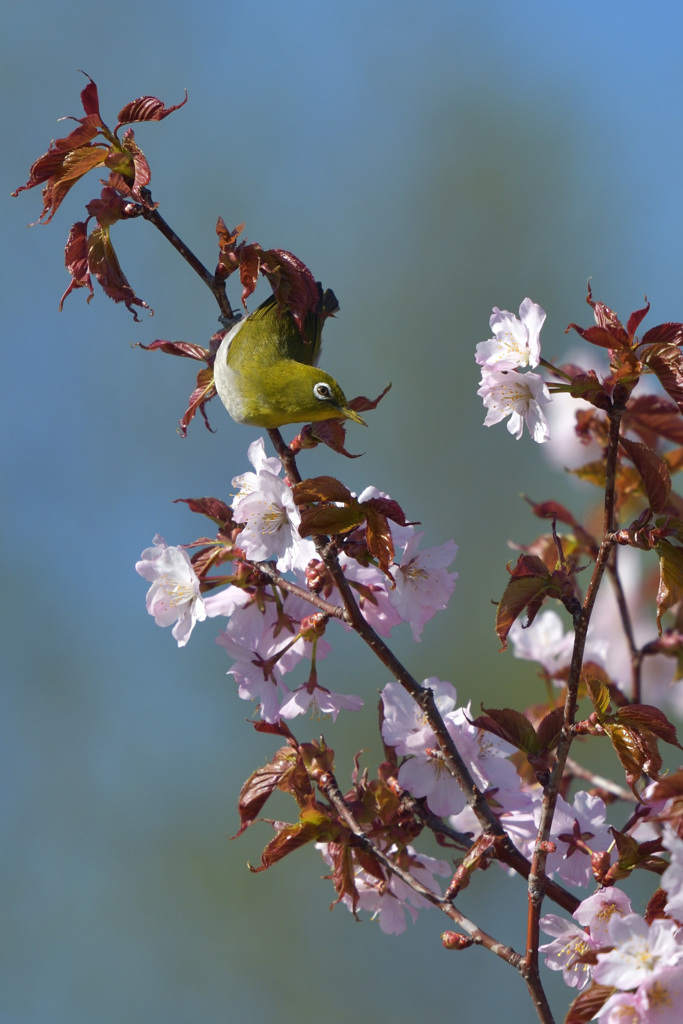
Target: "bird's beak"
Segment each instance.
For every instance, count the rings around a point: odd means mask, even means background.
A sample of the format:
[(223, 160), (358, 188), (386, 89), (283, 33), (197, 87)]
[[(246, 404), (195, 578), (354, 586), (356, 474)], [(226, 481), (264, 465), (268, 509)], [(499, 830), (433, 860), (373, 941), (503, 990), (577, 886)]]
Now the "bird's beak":
[(366, 421), (354, 410), (346, 406), (341, 410), (345, 418), (350, 419), (359, 424), (367, 427)]

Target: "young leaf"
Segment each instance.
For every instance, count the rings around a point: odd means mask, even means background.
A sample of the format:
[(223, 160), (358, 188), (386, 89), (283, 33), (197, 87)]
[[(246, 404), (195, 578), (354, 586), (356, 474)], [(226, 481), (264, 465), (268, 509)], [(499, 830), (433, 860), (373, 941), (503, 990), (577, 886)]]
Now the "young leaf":
[(170, 107), (164, 107), (163, 102), (154, 96), (143, 96), (125, 105), (118, 114), (118, 124), (115, 132), (121, 125), (135, 122), (154, 121), (160, 121), (176, 110), (184, 106), (188, 99), (187, 91), (185, 89), (185, 97), (181, 102)]
[(581, 992), (573, 1001), (565, 1018), (564, 1024), (587, 1024), (595, 1018), (609, 997), (617, 990), (613, 987), (600, 985), (593, 983), (590, 987)]
[(90, 269), (107, 295), (117, 302), (123, 302), (136, 321), (140, 319), (132, 306), (136, 305), (146, 309), (150, 309), (147, 303), (137, 297), (123, 274), (109, 235), (109, 229), (98, 227), (93, 230), (88, 238), (88, 261)]
[(657, 619), (658, 633), (662, 634), (661, 617), (663, 613), (678, 603), (683, 595), (683, 548), (673, 545), (668, 541), (663, 539), (657, 544), (656, 549), (659, 556), (659, 568), (660, 576), (657, 597)]
[(679, 409), (683, 412), (683, 355), (680, 348), (674, 345), (661, 344), (652, 346), (641, 353), (641, 359), (644, 364), (652, 369), (667, 393), (676, 403)]
[(527, 626), (531, 624), (546, 597), (552, 590), (553, 585), (551, 574), (543, 561), (537, 556), (526, 554), (520, 556), (515, 567), (511, 572), (512, 577), (505, 590), (497, 609), (496, 622), (496, 631), (502, 644), (501, 651), (507, 648), (507, 636), (514, 621), (526, 608), (527, 612)]

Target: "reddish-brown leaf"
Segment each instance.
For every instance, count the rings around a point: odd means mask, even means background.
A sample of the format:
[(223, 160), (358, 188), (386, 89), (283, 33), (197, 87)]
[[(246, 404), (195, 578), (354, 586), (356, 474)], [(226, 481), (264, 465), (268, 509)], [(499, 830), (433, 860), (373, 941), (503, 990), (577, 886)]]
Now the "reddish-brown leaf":
[(660, 344), (648, 347), (641, 355), (641, 359), (644, 364), (653, 370), (666, 392), (676, 403), (679, 409), (683, 412), (683, 354), (678, 346), (674, 345)]
[(100, 197), (86, 204), (89, 215), (95, 217), (101, 227), (108, 227), (127, 216), (127, 203), (113, 187), (105, 186), (102, 190)]
[(257, 819), (267, 800), (278, 787), (285, 774), (291, 770), (296, 755), (290, 746), (285, 746), (276, 752), (271, 762), (258, 769), (247, 779), (242, 788), (239, 796), (238, 807), (241, 825), (239, 830), (233, 838), (238, 836)]
[[(346, 430), (344, 425), (345, 421), (338, 418), (314, 422), (305, 426), (299, 435), (291, 442), (290, 447), (295, 453), (299, 448), (314, 447), (319, 443), (323, 443), (339, 454), (351, 459), (359, 458), (360, 454), (352, 454), (345, 448)], [(348, 403), (353, 407), (353, 401)]]
[(683, 419), (680, 414), (677, 405), (658, 395), (650, 394), (631, 399), (623, 416), (622, 422), (624, 429), (636, 431), (650, 448), (655, 446), (657, 438), (662, 437), (677, 444), (683, 444)]
[(295, 485), (293, 489), (293, 496), (296, 504), (304, 504), (321, 501), (342, 502), (348, 504), (354, 503), (355, 499), (347, 487), (337, 479), (327, 474), (313, 478), (308, 478)]
[(649, 506), (656, 512), (660, 512), (665, 509), (671, 489), (671, 481), (668, 468), (664, 460), (645, 444), (622, 437), (620, 443), (637, 469), (642, 480)]
[(512, 708), (496, 709), (482, 708), (484, 714), (476, 718), (472, 723), (476, 728), (485, 729), (509, 743), (525, 753), (535, 753), (538, 748), (536, 732), (531, 722), (520, 712)]
[(185, 503), (193, 512), (201, 514), (205, 516), (221, 527), (232, 527), (233, 523), (233, 513), (231, 507), (219, 499), (211, 497), (203, 497), (201, 498), (174, 499), (174, 503)]
[(665, 713), (655, 706), (642, 704), (629, 704), (619, 709), (615, 717), (617, 721), (635, 728), (639, 728), (651, 731), (659, 738), (672, 745), (679, 747), (675, 726), (670, 722)]
[(241, 302), (246, 310), (246, 300), (255, 290), (261, 268), (262, 248), (258, 243), (242, 243), (234, 249), (238, 260), (236, 269), (239, 268), (239, 275), (242, 286)]
[(62, 297), (59, 306), (60, 312), (66, 297), (75, 289), (85, 287), (90, 290), (87, 299), (89, 303), (94, 293), (88, 263), (87, 222), (77, 222), (72, 226), (65, 250), (65, 263), (72, 280)]
[(531, 624), (551, 586), (550, 574), (546, 571), (546, 576), (525, 576), (511, 579), (507, 586), (497, 609), (496, 622), (496, 631), (501, 643), (501, 650), (505, 650), (507, 646), (507, 636), (512, 625), (522, 612), (527, 611), (527, 626)]
[(245, 227), (243, 222), (231, 231), (228, 230), (223, 218), (219, 216), (217, 222), (216, 228), (219, 244), (219, 258), (215, 274), (222, 279), (226, 279), (240, 264), (235, 252), (237, 239)]
[(657, 779), (662, 766), (662, 760), (658, 748), (656, 738), (650, 731), (642, 728), (632, 728), (624, 724), (605, 721), (602, 725), (610, 738), (616, 753), (625, 771), (627, 784), (633, 789), (644, 771), (651, 778)]
[(197, 379), (197, 384), (190, 397), (188, 408), (179, 422), (181, 436), (186, 438), (188, 425), (197, 413), (201, 412), (207, 429), (211, 430), (205, 408), (205, 404), (216, 395), (215, 385), (212, 368), (208, 367), (198, 372)]
[(152, 311), (147, 303), (137, 297), (123, 274), (110, 238), (108, 228), (97, 227), (90, 235), (88, 239), (88, 261), (90, 269), (107, 295), (116, 302), (123, 302), (136, 321), (140, 320), (134, 307), (138, 306)]
[(309, 822), (291, 825), (279, 826), (276, 837), (267, 844), (262, 853), (260, 866), (256, 867), (249, 864), (249, 870), (256, 874), (267, 869), (280, 860), (311, 842), (317, 841), (325, 835), (315, 823)]
[(184, 106), (188, 99), (186, 89), (183, 101), (167, 108), (159, 98), (152, 96), (143, 96), (125, 105), (118, 114), (118, 123), (117, 128), (125, 124), (149, 121), (160, 121), (176, 110)]
[(656, 326), (650, 329), (644, 334), (640, 344), (644, 345), (659, 344), (676, 345), (680, 346), (683, 342), (683, 323), (672, 322), (668, 322)]
[(665, 540), (661, 540), (656, 547), (659, 558), (659, 570), (660, 576), (656, 602), (657, 606), (657, 622), (659, 635), (662, 631), (661, 620), (662, 614), (678, 603), (683, 595), (683, 548), (676, 546)]
[(640, 324), (649, 311), (650, 307), (650, 303), (646, 300), (646, 305), (640, 309), (632, 313), (629, 318), (626, 329), (629, 338), (633, 338)]
[(316, 310), (319, 303), (319, 293), (318, 286), (312, 274), (305, 264), (289, 251), (277, 249), (263, 251), (261, 257), (261, 271), (267, 278), (273, 290), (279, 309), (286, 308), (290, 311), (303, 336), (304, 322), (307, 314)]
[(89, 144), (69, 151), (64, 155), (60, 165), (50, 177), (43, 193), (43, 209), (39, 217), (39, 222), (48, 223), (52, 219), (70, 189), (89, 171), (95, 167), (103, 164), (109, 151), (108, 147)]
[(80, 97), (86, 116), (93, 116), (100, 117), (98, 93), (97, 86), (90, 76), (86, 72), (80, 71), (89, 79), (88, 83), (81, 92)]
[[(371, 508), (365, 512), (366, 524), (366, 541), (369, 552), (378, 562), (379, 567), (385, 575), (390, 576), (389, 569), (394, 560), (394, 546), (390, 528), (386, 516)], [(359, 508), (362, 512), (364, 506), (360, 504)]]
[(565, 1018), (564, 1024), (587, 1024), (595, 1018), (607, 1000), (616, 990), (612, 987), (600, 985), (593, 983), (590, 987), (581, 992), (573, 1001)]
[(311, 793), (302, 808), (299, 823), (293, 825), (271, 822), (277, 828), (277, 835), (266, 847), (262, 854), (260, 867), (256, 868), (249, 865), (251, 871), (258, 872), (266, 869), (287, 855), (311, 842), (321, 840), (328, 840), (339, 831)]
[(301, 513), (301, 521), (299, 527), (299, 532), (302, 537), (317, 535), (330, 535), (346, 533), (356, 528), (365, 520), (365, 514), (358, 504), (350, 506), (324, 505), (303, 509)]
[(596, 346), (611, 349), (619, 347), (618, 341), (610, 330), (600, 326), (593, 326), (586, 328), (582, 328), (577, 324), (572, 322), (567, 327), (565, 333), (573, 328), (583, 339)]
[(564, 721), (564, 707), (557, 707), (552, 710), (542, 719), (537, 728), (538, 750), (554, 750), (559, 741)]
[(349, 402), (349, 406), (355, 411), (360, 412), (374, 410), (391, 388), (393, 384), (389, 383), (378, 397), (372, 400), (360, 395)]
[(167, 354), (195, 359), (195, 360), (207, 362), (211, 357), (210, 351), (196, 344), (179, 341), (169, 341), (158, 339), (147, 345), (139, 342), (135, 343), (135, 347), (140, 347), (147, 351), (153, 351), (157, 350), (162, 351)]
[(398, 503), (390, 498), (371, 498), (361, 504), (367, 506), (390, 519), (394, 522), (402, 526), (413, 525), (420, 525), (416, 522), (408, 522), (403, 511)]

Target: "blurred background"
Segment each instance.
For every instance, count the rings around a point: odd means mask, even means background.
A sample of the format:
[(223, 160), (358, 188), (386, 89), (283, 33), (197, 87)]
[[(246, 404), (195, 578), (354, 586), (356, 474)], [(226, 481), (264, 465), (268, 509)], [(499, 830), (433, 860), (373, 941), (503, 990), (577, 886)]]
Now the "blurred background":
[[(648, 296), (654, 308), (645, 326), (683, 318), (681, 297), (683, 14), (677, 3), (426, 0), (418, 5), (302, 0), (276, 4), (122, 2), (109, 7), (73, 0), (60, 7), (34, 0), (6, 9), (0, 46), (3, 101), (3, 360), (2, 531), (1, 842), (0, 1024), (97, 1024), (251, 1021), (413, 1021), (417, 1015), (462, 1020), (492, 1008), (490, 991), (504, 992), (507, 1020), (532, 1019), (526, 991), (508, 967), (481, 951), (445, 954), (438, 939), (447, 921), (428, 911), (398, 939), (336, 907), (319, 857), (307, 849), (259, 876), (247, 872), (271, 833), (261, 824), (233, 843), (239, 786), (276, 746), (244, 723), (252, 709), (237, 699), (214, 621), (199, 627), (184, 650), (148, 616), (134, 563), (158, 530), (170, 544), (189, 542), (211, 528), (172, 498), (206, 495), (228, 498), (256, 431), (233, 424), (219, 405), (209, 408), (214, 434), (195, 421), (185, 441), (176, 433), (197, 365), (130, 347), (159, 338), (206, 343), (217, 326), (214, 300), (162, 238), (142, 222), (115, 226), (113, 239), (130, 284), (156, 311), (139, 324), (97, 290), (89, 306), (78, 292), (56, 311), (68, 281), (62, 258), (67, 233), (98, 189), (93, 174), (72, 191), (50, 225), (24, 229), (41, 212), (40, 189), (8, 199), (51, 139), (72, 130), (57, 117), (80, 115), (81, 68), (98, 84), (103, 117), (112, 127), (123, 104), (144, 93), (187, 105), (163, 122), (136, 127), (136, 139), (152, 164), (152, 192), (164, 216), (209, 268), (215, 264), (217, 215), (263, 246), (291, 249), (340, 298), (341, 314), (326, 327), (324, 364), (351, 397), (393, 387), (365, 430), (351, 425), (346, 438), (355, 462), (322, 450), (302, 456), (303, 472), (336, 474), (357, 493), (370, 483), (395, 497), (433, 545), (456, 539), (459, 580), (449, 608), (428, 624), (418, 647), (406, 627), (396, 632), (395, 649), (419, 679), (433, 674), (454, 682), (463, 702), (524, 705), (539, 696), (533, 666), (497, 652), (492, 601), (503, 592), (509, 538), (526, 543), (541, 531), (521, 497), (558, 498), (580, 511), (593, 496), (570, 483), (532, 442), (484, 426), (473, 347), (487, 336), (492, 305), (515, 311), (527, 294), (547, 309), (543, 354), (560, 359), (567, 349), (566, 324), (590, 322), (585, 282), (624, 318)], [(365, 712), (332, 723), (296, 720), (298, 738), (323, 734), (338, 753), (338, 776), (346, 786), (355, 751), (373, 768), (379, 755), (375, 707), (387, 674), (352, 638), (342, 638), (323, 668), (325, 686), (365, 696)], [(525, 889), (493, 868), (464, 894), (461, 908), (504, 941), (523, 949)], [(554, 976), (549, 987), (559, 1018), (571, 995)]]

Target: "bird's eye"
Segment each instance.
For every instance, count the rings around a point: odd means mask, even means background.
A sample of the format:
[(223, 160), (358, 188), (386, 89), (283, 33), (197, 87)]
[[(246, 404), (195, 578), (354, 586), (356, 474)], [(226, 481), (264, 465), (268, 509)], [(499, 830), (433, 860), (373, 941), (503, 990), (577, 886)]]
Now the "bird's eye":
[(322, 401), (328, 401), (332, 399), (332, 393), (328, 384), (324, 382), (317, 382), (313, 388), (313, 393), (316, 398)]

